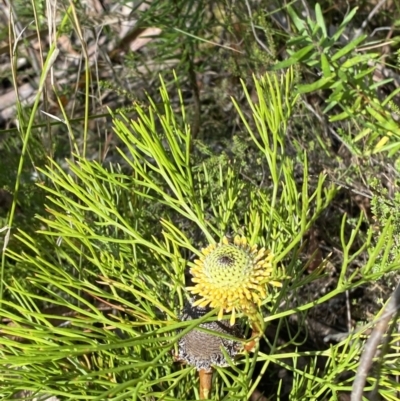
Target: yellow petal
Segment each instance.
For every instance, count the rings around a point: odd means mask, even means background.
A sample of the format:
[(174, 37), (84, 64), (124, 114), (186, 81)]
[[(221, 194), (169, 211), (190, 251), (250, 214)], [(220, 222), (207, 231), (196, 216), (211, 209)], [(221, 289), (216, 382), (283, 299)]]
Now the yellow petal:
[(203, 307), (207, 306), (210, 302), (209, 300), (204, 300), (204, 298), (202, 298), (198, 300), (193, 303), (193, 306), (198, 306)]
[(236, 318), (235, 313), (236, 313), (235, 308), (233, 308), (230, 320), (230, 324), (232, 327), (235, 323), (235, 316)]

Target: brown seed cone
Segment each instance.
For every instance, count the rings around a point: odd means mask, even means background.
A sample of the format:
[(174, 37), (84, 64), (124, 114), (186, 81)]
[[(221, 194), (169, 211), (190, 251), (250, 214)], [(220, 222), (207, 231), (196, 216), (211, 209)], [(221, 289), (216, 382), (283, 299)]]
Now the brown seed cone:
[[(228, 364), (221, 350), (222, 347), (231, 358), (235, 357), (243, 347), (240, 339), (243, 338), (243, 333), (240, 327), (237, 323), (231, 326), (228, 320), (218, 321), (200, 324), (200, 327), (220, 333), (227, 334), (238, 338), (238, 341), (227, 339), (195, 329), (191, 331), (181, 338), (178, 345), (178, 352), (177, 359), (187, 363), (196, 367), (198, 371), (203, 370), (206, 372), (212, 372), (212, 366), (227, 366)], [(183, 321), (191, 320), (200, 318), (209, 312), (211, 308), (195, 307), (187, 303), (180, 318)]]

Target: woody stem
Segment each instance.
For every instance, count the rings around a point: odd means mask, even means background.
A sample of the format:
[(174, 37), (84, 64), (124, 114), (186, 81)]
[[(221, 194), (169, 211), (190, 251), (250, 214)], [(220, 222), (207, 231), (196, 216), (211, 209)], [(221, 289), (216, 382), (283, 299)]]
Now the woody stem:
[(212, 384), (213, 370), (209, 371), (202, 369), (199, 371), (200, 391), (200, 399), (209, 399), (210, 394), (211, 392)]

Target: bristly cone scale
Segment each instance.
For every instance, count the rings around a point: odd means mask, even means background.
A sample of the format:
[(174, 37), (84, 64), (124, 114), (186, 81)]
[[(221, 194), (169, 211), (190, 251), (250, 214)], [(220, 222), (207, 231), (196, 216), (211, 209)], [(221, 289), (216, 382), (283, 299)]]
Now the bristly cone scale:
[[(226, 321), (213, 321), (200, 324), (199, 328), (208, 329), (216, 334), (204, 332), (196, 328), (190, 331), (178, 341), (178, 353), (175, 358), (179, 361), (184, 362), (196, 367), (198, 371), (212, 372), (213, 366), (228, 366), (228, 362), (221, 350), (222, 347), (232, 360), (243, 348), (243, 333), (241, 327), (236, 323), (233, 327)], [(204, 308), (187, 303), (180, 317), (180, 321), (187, 321), (200, 318), (211, 311), (209, 308)], [(228, 335), (236, 339), (229, 339), (218, 336), (218, 333)]]

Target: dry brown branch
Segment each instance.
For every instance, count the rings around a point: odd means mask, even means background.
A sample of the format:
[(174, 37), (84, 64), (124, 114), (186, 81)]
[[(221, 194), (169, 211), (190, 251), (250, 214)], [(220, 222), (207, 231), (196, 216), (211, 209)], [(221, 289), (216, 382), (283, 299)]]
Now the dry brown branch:
[(366, 380), (378, 347), (388, 327), (390, 321), (395, 314), (397, 314), (400, 306), (400, 285), (398, 285), (384, 309), (382, 316), (379, 319), (376, 325), (364, 347), (364, 351), (360, 359), (359, 365), (352, 388), (351, 401), (362, 401)]

